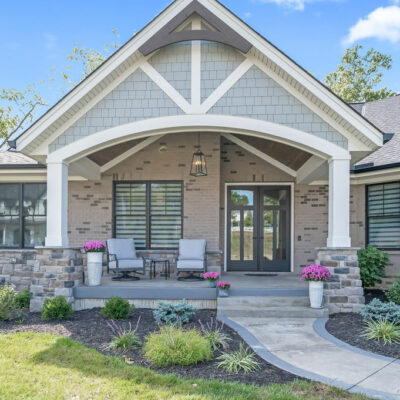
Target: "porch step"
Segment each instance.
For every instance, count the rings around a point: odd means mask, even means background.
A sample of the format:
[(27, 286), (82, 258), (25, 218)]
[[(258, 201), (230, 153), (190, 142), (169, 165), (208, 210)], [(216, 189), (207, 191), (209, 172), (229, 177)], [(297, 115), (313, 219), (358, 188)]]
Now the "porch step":
[(279, 318), (288, 317), (311, 318), (325, 317), (328, 316), (328, 308), (316, 309), (310, 309), (308, 297), (303, 296), (283, 297), (266, 297), (234, 296), (225, 298), (219, 297), (217, 301), (217, 315), (221, 317), (248, 317), (259, 318), (272, 317)]

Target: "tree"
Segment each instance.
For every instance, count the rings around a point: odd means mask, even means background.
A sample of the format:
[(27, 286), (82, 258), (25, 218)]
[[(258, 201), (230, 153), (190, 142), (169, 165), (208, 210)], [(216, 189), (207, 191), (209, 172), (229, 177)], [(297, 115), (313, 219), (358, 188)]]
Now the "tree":
[(19, 131), (22, 131), (26, 125), (31, 123), (37, 109), (47, 105), (39, 95), (34, 87), (29, 87), (22, 91), (18, 91), (14, 89), (2, 89), (0, 93), (0, 149), (5, 144), (10, 137)]
[(381, 83), (384, 70), (390, 70), (392, 67), (392, 60), (391, 56), (380, 53), (372, 48), (362, 55), (362, 45), (356, 45), (353, 47), (346, 49), (337, 70), (327, 75), (324, 80), (325, 84), (336, 94), (346, 102), (368, 102), (393, 96), (395, 93), (386, 87), (375, 89)]
[[(4, 146), (9, 139), (19, 132), (22, 132), (28, 125), (32, 123), (37, 112), (41, 107), (48, 106), (40, 96), (34, 86), (30, 86), (21, 92), (15, 89), (1, 89), (0, 96), (0, 149)], [(118, 49), (120, 46), (115, 39), (112, 43), (104, 45), (103, 49), (99, 51), (89, 48), (77, 46), (74, 47), (72, 53), (67, 56), (67, 60), (71, 62), (61, 74), (63, 81), (69, 83), (69, 89), (80, 82), (73, 82), (72, 75), (75, 71), (82, 81), (86, 77), (104, 62), (114, 50)], [(50, 82), (56, 80), (55, 78), (49, 78)], [(117, 37), (116, 30), (111, 32)], [(79, 66), (76, 72), (77, 66)]]

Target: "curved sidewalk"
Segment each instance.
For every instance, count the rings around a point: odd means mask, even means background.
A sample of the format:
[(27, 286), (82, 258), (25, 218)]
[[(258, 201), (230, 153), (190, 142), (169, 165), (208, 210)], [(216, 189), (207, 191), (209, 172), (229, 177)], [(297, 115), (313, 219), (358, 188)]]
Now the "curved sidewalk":
[(246, 317), (236, 318), (223, 317), (219, 319), (238, 332), (261, 357), (280, 368), (302, 377), (317, 381), (369, 396), (389, 400), (400, 400), (400, 360), (373, 354), (353, 347), (331, 336), (325, 329), (326, 318), (250, 318)]

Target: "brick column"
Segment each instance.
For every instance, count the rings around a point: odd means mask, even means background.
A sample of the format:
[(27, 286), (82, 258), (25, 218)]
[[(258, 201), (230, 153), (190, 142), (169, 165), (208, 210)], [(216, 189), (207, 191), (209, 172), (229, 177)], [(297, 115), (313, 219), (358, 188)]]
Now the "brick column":
[(37, 249), (36, 260), (34, 264), (33, 271), (32, 283), (30, 287), (31, 295), (30, 312), (36, 312), (41, 311), (45, 299), (58, 296), (64, 296), (72, 304), (74, 303), (73, 288), (83, 282), (83, 266), (81, 248), (56, 248), (42, 247)]
[(328, 308), (330, 314), (341, 312), (357, 312), (365, 302), (364, 293), (362, 286), (358, 264), (357, 248), (346, 247), (348, 248), (317, 248), (318, 251), (316, 263), (328, 268), (332, 275), (330, 281), (324, 284), (324, 301)]

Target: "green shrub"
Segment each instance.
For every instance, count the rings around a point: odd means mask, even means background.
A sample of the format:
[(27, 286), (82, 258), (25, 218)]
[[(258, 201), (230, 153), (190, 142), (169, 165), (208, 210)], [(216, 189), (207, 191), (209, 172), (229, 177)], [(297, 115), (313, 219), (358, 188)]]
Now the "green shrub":
[(105, 307), (100, 311), (104, 316), (111, 319), (124, 319), (128, 318), (130, 313), (135, 307), (130, 305), (128, 300), (123, 299), (117, 296), (113, 296), (105, 303)]
[(185, 300), (181, 300), (177, 305), (167, 302), (158, 302), (158, 307), (153, 312), (154, 317), (158, 324), (171, 324), (175, 325), (184, 324), (189, 322), (190, 318), (195, 312), (197, 308), (186, 303)]
[(16, 300), (17, 296), (17, 292), (15, 291), (14, 287), (8, 285), (4, 285), (0, 290), (0, 320), (8, 320), (14, 317), (19, 315), (19, 307)]
[(24, 292), (17, 295), (16, 298), (17, 303), (20, 308), (25, 308), (29, 309), (30, 305), (30, 291), (26, 289), (22, 291)]
[(368, 304), (362, 307), (359, 312), (363, 318), (366, 322), (373, 320), (378, 320), (385, 319), (390, 322), (400, 326), (400, 305), (390, 302), (385, 303), (375, 298)]
[(173, 365), (191, 365), (211, 358), (212, 353), (210, 343), (196, 330), (185, 330), (180, 327), (176, 327), (172, 325), (167, 325), (152, 333), (146, 338), (143, 350), (144, 355), (154, 366), (163, 367)]
[(385, 290), (385, 293), (389, 301), (390, 301), (398, 305), (400, 305), (400, 280), (395, 281), (392, 286), (387, 290)]
[(141, 347), (142, 343), (138, 334), (137, 333), (140, 321), (140, 316), (134, 330), (129, 322), (129, 329), (121, 327), (115, 321), (111, 320), (110, 322), (106, 321), (108, 325), (114, 334), (113, 338), (110, 344), (105, 347), (109, 349), (120, 351), (124, 353), (129, 350), (136, 347)]
[(376, 283), (383, 283), (381, 278), (385, 276), (385, 268), (389, 262), (389, 258), (387, 253), (385, 253), (370, 245), (369, 244), (366, 248), (358, 251), (358, 256), (361, 278), (363, 287), (374, 287)]
[(249, 348), (245, 348), (242, 343), (238, 350), (230, 353), (225, 353), (218, 357), (219, 362), (218, 362), (217, 366), (224, 369), (230, 373), (234, 373), (237, 374), (242, 371), (246, 374), (247, 373), (254, 372), (260, 368), (259, 363), (255, 360), (255, 355)]
[(42, 320), (58, 320), (67, 319), (73, 312), (72, 307), (67, 301), (64, 297), (60, 296), (49, 299), (46, 299), (43, 306), (42, 311)]
[(373, 320), (368, 322), (365, 330), (362, 336), (369, 340), (383, 340), (384, 344), (390, 343), (400, 343), (400, 328), (393, 323), (387, 321), (387, 319), (380, 319), (375, 321)]

